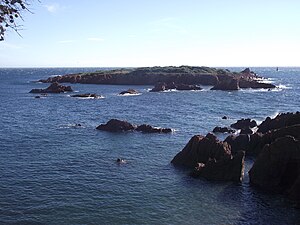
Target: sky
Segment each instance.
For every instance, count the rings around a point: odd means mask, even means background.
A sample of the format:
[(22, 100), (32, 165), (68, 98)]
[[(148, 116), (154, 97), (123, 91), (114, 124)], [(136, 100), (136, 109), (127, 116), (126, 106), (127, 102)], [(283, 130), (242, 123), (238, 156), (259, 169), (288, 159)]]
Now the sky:
[(128, 67), (151, 66), (178, 66), (182, 65), (224, 67), (241, 66), (245, 67), (264, 66), (300, 66), (299, 54), (300, 50), (300, 0), (169, 0), (91, 0), (87, 1), (71, 0), (60, 1), (56, 0), (30, 0), (29, 12), (24, 12), (23, 20), (17, 21), (23, 26), (19, 32), (22, 37), (13, 31), (7, 31), (5, 41), (0, 42), (0, 67)]

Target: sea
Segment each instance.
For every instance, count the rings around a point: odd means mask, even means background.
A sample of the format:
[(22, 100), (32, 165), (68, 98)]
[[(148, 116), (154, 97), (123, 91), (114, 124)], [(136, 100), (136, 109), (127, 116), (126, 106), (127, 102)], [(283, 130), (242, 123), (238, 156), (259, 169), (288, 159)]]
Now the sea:
[[(70, 97), (70, 93), (52, 94), (38, 98), (28, 92), (34, 88), (46, 88), (49, 84), (38, 83), (37, 80), (63, 74), (92, 71), (109, 68), (0, 68), (0, 224), (175, 224), (274, 224), (300, 224), (300, 210), (283, 196), (262, 191), (249, 184), (248, 172), (255, 159), (247, 157), (244, 179), (241, 183), (225, 182), (214, 182), (190, 177), (187, 169), (174, 167), (170, 162), (177, 153), (182, 150), (193, 135), (205, 135), (216, 126), (228, 126), (242, 118), (251, 118), (260, 123), (268, 116), (274, 117), (279, 113), (300, 111), (300, 68), (256, 68), (250, 68), (267, 82), (275, 84), (277, 88), (270, 90), (243, 89), (238, 91), (212, 91), (207, 85), (200, 91), (173, 91), (154, 93), (149, 91), (153, 86), (70, 84), (76, 93), (95, 93), (105, 97), (98, 99), (82, 99)], [(159, 127), (170, 128), (174, 130), (171, 134), (147, 134), (136, 132), (112, 133), (96, 130), (97, 126), (114, 118), (140, 125), (144, 123)], [(130, 88), (138, 90), (141, 95), (129, 96), (121, 96), (117, 94)], [(116, 163), (117, 158), (123, 158), (127, 163)], [(233, 71), (240, 71), (245, 68), (227, 68)], [(222, 141), (227, 135), (218, 135)], [(227, 116), (227, 121), (221, 118)]]

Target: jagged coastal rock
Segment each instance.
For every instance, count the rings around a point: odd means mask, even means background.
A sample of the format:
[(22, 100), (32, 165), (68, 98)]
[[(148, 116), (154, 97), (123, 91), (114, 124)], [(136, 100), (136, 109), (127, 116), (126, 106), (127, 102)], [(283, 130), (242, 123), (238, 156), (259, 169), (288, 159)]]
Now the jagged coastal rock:
[(235, 130), (232, 129), (227, 127), (221, 127), (217, 126), (213, 129), (213, 133), (235, 133)]
[(60, 93), (69, 92), (73, 92), (72, 88), (70, 87), (72, 86), (66, 86), (62, 85), (57, 82), (55, 82), (50, 85), (50, 86), (45, 89), (33, 89), (29, 92), (32, 93)]
[(279, 114), (273, 119), (272, 119), (269, 117), (268, 117), (257, 127), (259, 128), (257, 132), (265, 133), (271, 130), (272, 130), (289, 126), (295, 125), (300, 123), (300, 112), (295, 112), (297, 113), (285, 113)]
[(237, 122), (230, 125), (230, 127), (231, 127), (235, 129), (240, 129), (253, 128), (257, 126), (257, 124), (255, 120), (247, 119), (239, 119), (241, 120), (237, 120)]
[(102, 124), (97, 127), (96, 129), (110, 132), (115, 132), (134, 131), (139, 131), (145, 133), (168, 133), (172, 132), (172, 129), (168, 128), (160, 128), (154, 127), (150, 125), (144, 124), (138, 126), (130, 123), (129, 122), (115, 119), (110, 119), (106, 124)]
[(239, 84), (239, 80), (237, 79), (231, 78), (233, 79), (228, 79), (220, 81), (220, 82), (215, 85), (214, 86), (214, 87), (210, 89), (212, 90), (216, 90), (231, 91), (238, 90), (240, 89)]
[(253, 166), (249, 172), (250, 182), (253, 185), (257, 186), (262, 189), (273, 192), (287, 195), (290, 199), (296, 202), (300, 202), (300, 142), (291, 136), (285, 136), (277, 139), (269, 145), (265, 145), (262, 151), (257, 158)]
[(239, 88), (274, 88), (275, 86), (271, 84), (260, 83), (256, 80), (258, 76), (249, 70), (245, 70), (239, 73), (229, 71), (229, 70), (204, 67), (181, 66), (179, 67), (167, 66), (169, 67), (148, 67), (100, 71), (89, 73), (82, 73), (51, 77), (44, 80), (40, 80), (40, 82), (49, 83), (57, 82), (66, 83), (100, 84), (129, 85), (160, 85), (153, 89), (153, 91), (160, 91), (173, 88), (166, 88), (164, 84), (168, 85), (173, 84), (177, 84), (177, 90), (199, 90), (199, 85), (212, 85), (217, 90), (236, 90)]
[(205, 178), (209, 180), (228, 181), (241, 181), (243, 175), (244, 161), (244, 152), (240, 152), (234, 156), (231, 153), (231, 148), (229, 144), (225, 142), (219, 141), (214, 135), (209, 133), (205, 136), (197, 135), (193, 136), (184, 149), (175, 156), (171, 162), (172, 164), (177, 165), (189, 167), (194, 169), (191, 175), (195, 177), (201, 177)]
[[(256, 156), (256, 159), (249, 173), (251, 185), (273, 193), (285, 194), (287, 197), (300, 206), (300, 112), (295, 113), (284, 113), (277, 115), (274, 119), (268, 118), (259, 125), (258, 131), (252, 134), (251, 128), (257, 125), (254, 120), (246, 119), (238, 120), (232, 127), (243, 130), (251, 130), (250, 134), (229, 135), (224, 141), (219, 141), (212, 133), (205, 136), (197, 135), (193, 136), (184, 149), (175, 156), (171, 162), (175, 165), (181, 165), (195, 169), (190, 173), (194, 177), (202, 177), (209, 180), (226, 181), (238, 181), (242, 179), (244, 164), (244, 155)], [(219, 126), (215, 129), (223, 131)]]

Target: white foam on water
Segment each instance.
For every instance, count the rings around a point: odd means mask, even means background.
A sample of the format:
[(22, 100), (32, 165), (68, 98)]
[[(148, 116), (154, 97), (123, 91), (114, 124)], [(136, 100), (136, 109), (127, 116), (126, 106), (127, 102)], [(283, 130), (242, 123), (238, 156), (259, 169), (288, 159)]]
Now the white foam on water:
[(137, 96), (141, 95), (141, 93), (133, 94), (125, 93), (127, 94), (118, 94), (118, 96)]

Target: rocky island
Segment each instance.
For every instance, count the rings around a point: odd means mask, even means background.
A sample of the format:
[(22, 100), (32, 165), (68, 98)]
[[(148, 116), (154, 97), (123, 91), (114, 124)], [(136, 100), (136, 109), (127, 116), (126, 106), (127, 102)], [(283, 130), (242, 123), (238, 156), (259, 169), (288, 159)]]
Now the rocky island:
[[(180, 67), (169, 66), (167, 67), (150, 67), (132, 68), (109, 70), (86, 73), (69, 74), (60, 76), (50, 77), (47, 79), (38, 80), (41, 82), (46, 83), (60, 82), (58, 83), (71, 83), (94, 84), (126, 85), (154, 85), (158, 87), (157, 85), (161, 85), (163, 90), (170, 85), (175, 87), (179, 90), (197, 90), (201, 89), (197, 85), (211, 85), (213, 90), (237, 90), (241, 88), (275, 88), (275, 85), (264, 83), (257, 81), (258, 75), (253, 72), (248, 68), (240, 72), (232, 72), (226, 69), (221, 69), (206, 67), (180, 66)], [(152, 91), (161, 90), (157, 88)]]

